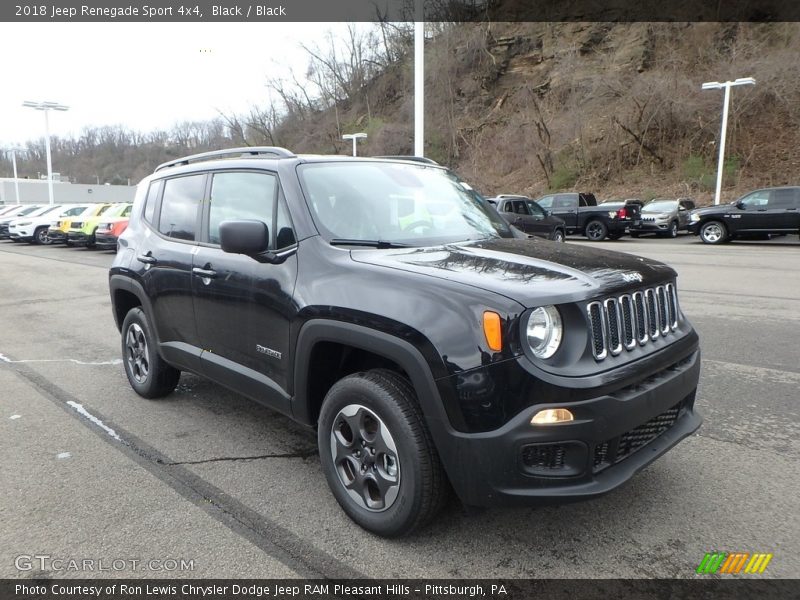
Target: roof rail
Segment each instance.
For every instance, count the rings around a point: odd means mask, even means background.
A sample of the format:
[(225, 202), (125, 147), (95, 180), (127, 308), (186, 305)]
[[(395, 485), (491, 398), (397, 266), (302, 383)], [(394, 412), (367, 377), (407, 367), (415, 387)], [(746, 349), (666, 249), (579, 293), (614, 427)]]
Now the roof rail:
[(439, 163), (429, 158), (409, 155), (384, 155), (382, 156), (377, 156), (371, 157), (378, 159), (401, 160), (410, 161), (434, 165), (441, 166)]
[(296, 158), (295, 154), (285, 148), (268, 146), (256, 146), (252, 147), (241, 147), (201, 153), (180, 158), (165, 162), (157, 167), (154, 172), (167, 168), (222, 158), (240, 158), (257, 157), (262, 155), (266, 155), (281, 158)]

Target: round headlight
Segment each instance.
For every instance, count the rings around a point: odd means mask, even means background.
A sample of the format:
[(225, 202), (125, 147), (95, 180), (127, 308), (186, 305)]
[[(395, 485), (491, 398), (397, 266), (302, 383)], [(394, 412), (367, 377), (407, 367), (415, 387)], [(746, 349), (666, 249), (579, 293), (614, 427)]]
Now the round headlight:
[(562, 321), (558, 310), (553, 306), (536, 307), (529, 315), (526, 330), (527, 340), (533, 354), (538, 358), (546, 359), (554, 355), (560, 345), (563, 335)]

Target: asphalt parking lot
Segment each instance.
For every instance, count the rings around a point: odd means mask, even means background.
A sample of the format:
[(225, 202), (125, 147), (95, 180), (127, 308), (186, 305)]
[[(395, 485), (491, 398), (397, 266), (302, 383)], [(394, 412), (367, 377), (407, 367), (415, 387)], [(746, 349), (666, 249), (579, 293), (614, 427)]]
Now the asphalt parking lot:
[[(675, 240), (623, 238), (600, 246), (663, 260), (677, 269), (681, 307), (700, 333), (704, 361), (697, 406), (706, 421), (700, 430), (620, 489), (596, 501), (559, 506), (493, 510), (468, 515), (453, 501), (435, 524), (409, 538), (387, 541), (363, 532), (344, 515), (327, 489), (316, 452), (314, 435), (285, 418), (195, 376), (184, 374), (177, 392), (162, 401), (145, 401), (130, 389), (120, 363), (119, 337), (110, 310), (106, 277), (113, 253), (0, 242), (0, 450), (4, 463), (0, 479), (0, 577), (83, 576), (91, 573), (57, 572), (17, 557), (39, 554), (59, 558), (126, 560), (126, 569), (95, 574), (105, 576), (278, 577), (692, 577), (706, 551), (774, 553), (763, 578), (800, 576), (800, 243), (797, 236), (711, 247), (688, 235)], [(168, 559), (191, 562), (184, 571), (169, 570)]]

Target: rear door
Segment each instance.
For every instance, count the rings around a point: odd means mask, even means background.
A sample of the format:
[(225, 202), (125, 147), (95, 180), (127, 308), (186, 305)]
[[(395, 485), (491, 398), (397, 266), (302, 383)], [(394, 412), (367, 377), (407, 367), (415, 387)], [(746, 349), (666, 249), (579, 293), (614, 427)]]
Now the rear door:
[(565, 222), (568, 229), (573, 229), (577, 227), (578, 219), (577, 215), (578, 205), (578, 194), (572, 193), (565, 193), (555, 195), (553, 206), (551, 213), (555, 216), (562, 218)]
[(800, 204), (800, 200), (798, 197), (799, 188), (778, 188), (770, 191), (769, 200), (767, 205), (768, 223), (771, 230), (781, 232), (796, 232), (799, 226), (800, 216), (798, 209)]
[(149, 189), (143, 217), (147, 225), (145, 232), (138, 244), (133, 265), (151, 303), (151, 318), (159, 339), (159, 346), (163, 356), (172, 363), (193, 370), (198, 370), (200, 349), (195, 323), (191, 283), (192, 256), (197, 247), (196, 240), (200, 219), (200, 208), (205, 194), (207, 174), (202, 173), (176, 177), (152, 182)]

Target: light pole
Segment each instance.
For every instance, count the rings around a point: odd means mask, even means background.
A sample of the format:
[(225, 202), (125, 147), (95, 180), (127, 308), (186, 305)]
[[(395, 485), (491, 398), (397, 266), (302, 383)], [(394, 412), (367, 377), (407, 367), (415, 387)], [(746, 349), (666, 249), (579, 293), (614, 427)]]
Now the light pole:
[(348, 134), (344, 134), (342, 137), (343, 140), (352, 140), (352, 156), (357, 157), (357, 139), (367, 139), (367, 134), (362, 132), (360, 133)]
[(51, 150), (50, 144), (49, 121), (48, 114), (50, 110), (67, 111), (69, 107), (50, 101), (35, 102), (31, 101), (24, 101), (22, 106), (45, 112), (45, 120), (47, 169), (48, 188), (49, 198), (49, 202), (52, 206), (54, 203)]
[(23, 150), (23, 148), (15, 147), (4, 148), (4, 152), (9, 152), (11, 155), (12, 164), (15, 190), (15, 201), (18, 205), (20, 202), (19, 184), (18, 177), (16, 159), (16, 152)]
[(753, 77), (739, 78), (733, 81), (719, 82), (707, 82), (702, 84), (702, 90), (717, 89), (725, 89), (724, 96), (722, 119), (719, 147), (718, 169), (717, 176), (714, 204), (718, 205), (720, 200), (724, 161), (724, 150), (725, 146), (731, 87), (743, 85), (755, 85), (756, 81)]
[(415, 156), (424, 157), (424, 12), (422, 0), (417, 0), (416, 7), (414, 41), (414, 148)]

